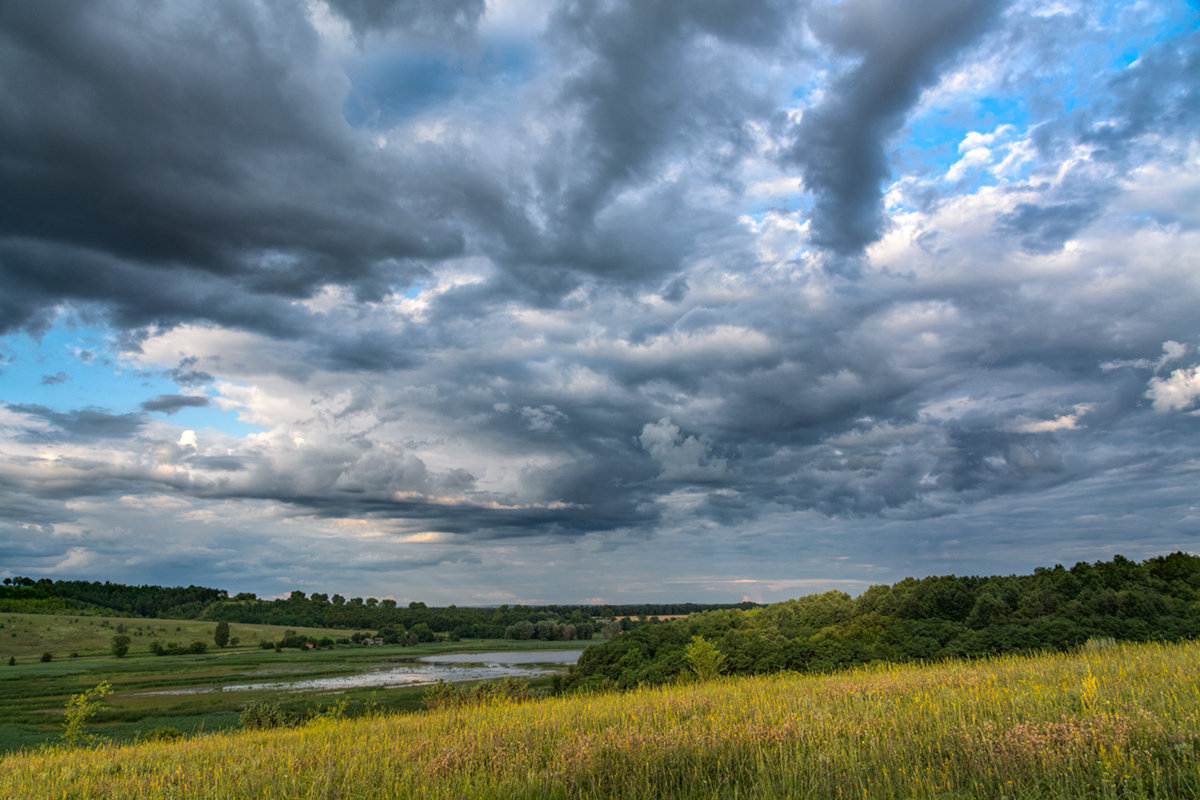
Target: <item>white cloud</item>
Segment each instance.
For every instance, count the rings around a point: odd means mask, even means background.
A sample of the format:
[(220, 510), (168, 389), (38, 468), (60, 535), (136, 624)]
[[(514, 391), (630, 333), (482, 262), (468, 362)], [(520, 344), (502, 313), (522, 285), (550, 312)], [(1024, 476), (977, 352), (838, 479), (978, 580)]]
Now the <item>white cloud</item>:
[(1021, 433), (1044, 433), (1065, 430), (1075, 430), (1080, 428), (1080, 418), (1093, 409), (1091, 404), (1076, 404), (1073, 413), (1061, 415), (1052, 419), (1044, 420), (1034, 419), (1023, 415), (1018, 417), (1009, 425), (1009, 429)]
[(1165, 379), (1156, 376), (1150, 379), (1146, 397), (1151, 400), (1155, 411), (1162, 413), (1187, 409), (1200, 399), (1200, 366), (1176, 369)]
[(713, 457), (710, 451), (711, 444), (706, 437), (684, 436), (679, 427), (665, 417), (656, 422), (645, 424), (638, 439), (642, 446), (660, 465), (659, 478), (666, 480), (704, 480), (720, 477), (726, 473), (726, 459)]

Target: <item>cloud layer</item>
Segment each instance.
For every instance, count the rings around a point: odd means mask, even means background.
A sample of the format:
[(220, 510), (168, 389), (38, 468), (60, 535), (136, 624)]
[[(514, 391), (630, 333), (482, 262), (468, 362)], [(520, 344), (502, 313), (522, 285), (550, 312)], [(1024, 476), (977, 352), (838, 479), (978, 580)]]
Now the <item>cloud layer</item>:
[[(1045, 563), (1196, 548), (1195, 469), (1200, 460), (1200, 124), (1196, 11), (1032, 2), (901, 3), (896, 0), (568, 4), (230, 0), (154, 5), (111, 0), (81, 8), (61, 3), (9, 4), (0, 17), (0, 382), (28, 374), (43, 393), (72, 385), (71, 369), (42, 365), (17, 342), (63, 330), (103, 332), (114, 369), (148, 382), (140, 397), (57, 404), (53, 395), (6, 393), (0, 409), (0, 564), (14, 573), (211, 584), (266, 592), (368, 585), (376, 594), (455, 603), (609, 598), (778, 599), (813, 580), (850, 589), (912, 573), (1013, 571)], [(189, 412), (237, 415), (240, 428), (188, 426)]]

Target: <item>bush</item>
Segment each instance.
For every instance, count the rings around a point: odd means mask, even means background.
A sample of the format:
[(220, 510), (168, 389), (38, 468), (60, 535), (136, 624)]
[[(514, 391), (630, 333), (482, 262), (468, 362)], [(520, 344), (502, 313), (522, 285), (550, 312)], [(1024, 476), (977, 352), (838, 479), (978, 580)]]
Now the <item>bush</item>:
[(67, 710), (64, 717), (64, 726), (63, 739), (68, 746), (73, 747), (92, 743), (96, 740), (96, 736), (86, 733), (85, 726), (103, 705), (103, 698), (110, 694), (112, 690), (110, 682), (103, 681), (96, 686), (80, 694), (72, 696), (66, 706)]
[(40, 661), (44, 663), (49, 662), (54, 658), (50, 652), (44, 652), (40, 658)]
[(239, 722), (243, 728), (249, 730), (266, 730), (294, 726), (301, 721), (295, 714), (282, 708), (276, 703), (264, 701), (259, 701), (248, 706), (240, 713)]
[(122, 658), (128, 653), (131, 642), (130, 636), (124, 635), (114, 635), (111, 641), (111, 651), (114, 656), (118, 658)]
[(219, 621), (214, 631), (214, 641), (218, 648), (223, 648), (229, 644), (230, 638), (230, 627), (227, 621)]
[(207, 644), (201, 641), (194, 641), (186, 647), (182, 646), (175, 642), (168, 642), (165, 647), (156, 640), (151, 643), (150, 649), (153, 654), (161, 656), (168, 656), (192, 654), (204, 654), (207, 650)]
[(144, 742), (168, 742), (177, 740), (183, 738), (184, 735), (182, 731), (172, 726), (160, 726), (148, 731), (143, 738)]

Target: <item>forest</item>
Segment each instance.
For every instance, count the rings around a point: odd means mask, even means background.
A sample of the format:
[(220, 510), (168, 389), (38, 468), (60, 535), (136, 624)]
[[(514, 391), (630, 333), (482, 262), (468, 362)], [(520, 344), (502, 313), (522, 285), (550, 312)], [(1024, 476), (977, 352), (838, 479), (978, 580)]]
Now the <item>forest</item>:
[(822, 672), (877, 661), (928, 661), (1016, 652), (1065, 651), (1091, 640), (1168, 641), (1200, 635), (1200, 557), (1177, 552), (1138, 563), (1117, 555), (1111, 561), (1042, 568), (1023, 576), (907, 578), (891, 586), (872, 586), (856, 599), (837, 590), (751, 609), (722, 609), (638, 628), (588, 648), (563, 682), (563, 689), (627, 688), (668, 683), (689, 670), (688, 647), (699, 639), (716, 647), (716, 660), (725, 674), (748, 675), (781, 671)]

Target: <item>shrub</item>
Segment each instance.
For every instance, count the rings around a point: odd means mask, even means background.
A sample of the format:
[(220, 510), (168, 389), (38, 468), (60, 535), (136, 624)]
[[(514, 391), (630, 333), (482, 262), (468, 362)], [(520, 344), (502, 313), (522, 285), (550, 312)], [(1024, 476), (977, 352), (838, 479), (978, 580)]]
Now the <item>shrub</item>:
[(68, 746), (75, 746), (92, 742), (96, 737), (85, 733), (84, 727), (88, 721), (102, 706), (104, 697), (111, 693), (111, 683), (104, 681), (96, 686), (78, 695), (72, 696), (66, 706), (67, 710), (65, 715), (63, 738)]
[(158, 726), (145, 734), (142, 741), (149, 742), (165, 742), (174, 741), (183, 738), (184, 734), (180, 729), (172, 726)]
[(246, 707), (239, 716), (239, 722), (244, 729), (251, 730), (266, 730), (294, 726), (301, 721), (295, 714), (280, 707), (277, 703), (265, 701), (258, 701)]
[(111, 641), (111, 651), (114, 656), (118, 658), (123, 658), (128, 652), (131, 641), (130, 637), (126, 635), (114, 635)]
[(684, 651), (689, 668), (700, 681), (713, 680), (722, 672), (725, 658), (723, 654), (712, 643), (700, 636), (693, 636)]

